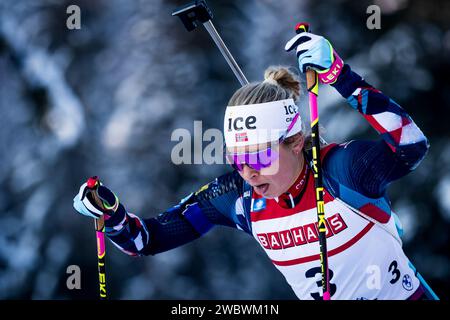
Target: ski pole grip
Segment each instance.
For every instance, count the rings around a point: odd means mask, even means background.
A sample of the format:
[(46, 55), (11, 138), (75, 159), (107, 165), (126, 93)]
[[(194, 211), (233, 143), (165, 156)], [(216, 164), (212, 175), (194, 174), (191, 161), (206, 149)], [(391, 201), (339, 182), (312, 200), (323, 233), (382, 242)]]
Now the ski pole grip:
[[(318, 83), (317, 74), (314, 70), (308, 69), (306, 72), (306, 77), (307, 87), (308, 91), (316, 91), (318, 86)], [(299, 22), (295, 27), (295, 31), (298, 35), (299, 34), (303, 32), (310, 32), (310, 24), (305, 22)]]
[[(92, 177), (90, 177), (87, 181), (87, 186), (90, 190), (90, 193), (96, 204), (99, 208), (104, 209), (103, 203), (102, 202), (97, 193), (97, 190), (100, 185), (100, 181), (97, 175)], [(104, 216), (101, 216), (100, 218), (95, 221), (95, 227), (97, 231), (102, 231), (104, 227)]]
[(87, 186), (90, 190), (90, 192), (96, 204), (99, 208), (104, 209), (103, 203), (102, 202), (97, 193), (97, 190), (100, 185), (100, 181), (97, 175), (92, 177), (90, 177), (87, 181)]
[(299, 22), (295, 27), (295, 31), (298, 35), (299, 34), (303, 32), (310, 32), (310, 27), (309, 23), (303, 22)]
[(307, 90), (310, 91), (316, 91), (318, 87), (318, 79), (316, 71), (312, 70), (313, 69), (308, 69), (306, 72), (306, 76)]

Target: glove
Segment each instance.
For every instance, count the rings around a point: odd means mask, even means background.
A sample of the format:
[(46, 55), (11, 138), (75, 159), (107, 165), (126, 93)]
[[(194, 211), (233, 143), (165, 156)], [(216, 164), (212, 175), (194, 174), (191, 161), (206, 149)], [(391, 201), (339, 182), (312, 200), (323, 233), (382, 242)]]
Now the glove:
[(117, 210), (119, 206), (119, 200), (117, 196), (100, 182), (97, 177), (90, 177), (88, 181), (81, 186), (78, 193), (73, 200), (73, 206), (75, 210), (84, 215), (97, 219), (104, 215), (106, 219), (113, 215)]
[(306, 72), (308, 68), (315, 70), (318, 74), (319, 80), (325, 84), (332, 84), (336, 82), (344, 64), (343, 60), (339, 56), (334, 50), (329, 41), (323, 37), (307, 32), (299, 33), (286, 43), (285, 48), (286, 51), (290, 51), (295, 47), (300, 70), (304, 73)]

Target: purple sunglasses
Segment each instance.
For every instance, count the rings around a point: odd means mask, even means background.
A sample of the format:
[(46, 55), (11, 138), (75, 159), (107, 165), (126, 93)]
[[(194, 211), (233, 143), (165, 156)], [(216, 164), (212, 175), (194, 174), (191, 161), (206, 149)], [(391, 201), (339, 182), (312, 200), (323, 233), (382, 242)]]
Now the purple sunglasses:
[[(259, 171), (264, 168), (268, 167), (275, 161), (279, 158), (279, 153), (270, 146), (268, 148), (259, 151), (246, 153), (241, 153), (233, 154), (227, 153), (226, 155), (228, 162), (235, 170), (239, 171), (243, 171), (245, 164), (254, 170)], [(279, 138), (277, 145), (281, 144), (285, 139), (287, 135), (297, 121), (299, 114), (297, 113), (294, 117), (288, 128), (284, 134)]]

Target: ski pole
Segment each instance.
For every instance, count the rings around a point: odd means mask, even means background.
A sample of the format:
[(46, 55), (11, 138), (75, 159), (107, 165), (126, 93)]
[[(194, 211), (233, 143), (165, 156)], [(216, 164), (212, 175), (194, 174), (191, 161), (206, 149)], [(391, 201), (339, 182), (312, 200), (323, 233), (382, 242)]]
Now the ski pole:
[[(102, 216), (98, 219), (95, 219), (95, 224), (97, 248), (98, 265), (99, 287), (99, 296), (100, 300), (107, 300), (106, 281), (105, 254), (106, 254), (105, 245), (105, 233), (104, 216)], [(96, 204), (101, 208), (104, 208), (101, 200), (97, 194), (97, 189), (100, 184), (97, 175), (88, 179), (87, 183), (87, 187), (91, 190), (90, 192)]]
[[(309, 100), (310, 116), (312, 143), (313, 167), (315, 186), (316, 200), (316, 204), (318, 219), (319, 245), (320, 247), (320, 258), (322, 278), (323, 300), (330, 300), (329, 270), (328, 265), (328, 259), (326, 239), (326, 227), (323, 194), (323, 190), (322, 169), (320, 155), (319, 119), (317, 98), (318, 96), (318, 75), (314, 70), (310, 69), (306, 71), (306, 78)], [(309, 24), (305, 23), (298, 23), (295, 28), (296, 33), (309, 32)]]
[(172, 12), (172, 16), (178, 16), (188, 31), (193, 31), (197, 26), (201, 22), (213, 40), (242, 86), (248, 84), (248, 81), (244, 74), (228, 49), (211, 20), (213, 15), (211, 11), (204, 0), (199, 1), (195, 1), (177, 9)]

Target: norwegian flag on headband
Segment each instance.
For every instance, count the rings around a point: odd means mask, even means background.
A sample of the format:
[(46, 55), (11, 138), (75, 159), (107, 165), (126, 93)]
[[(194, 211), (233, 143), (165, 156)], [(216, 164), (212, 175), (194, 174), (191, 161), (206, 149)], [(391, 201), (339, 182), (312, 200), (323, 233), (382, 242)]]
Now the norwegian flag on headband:
[(246, 132), (242, 132), (244, 133), (236, 133), (235, 136), (235, 141), (238, 142), (246, 142), (248, 141), (248, 137)]

